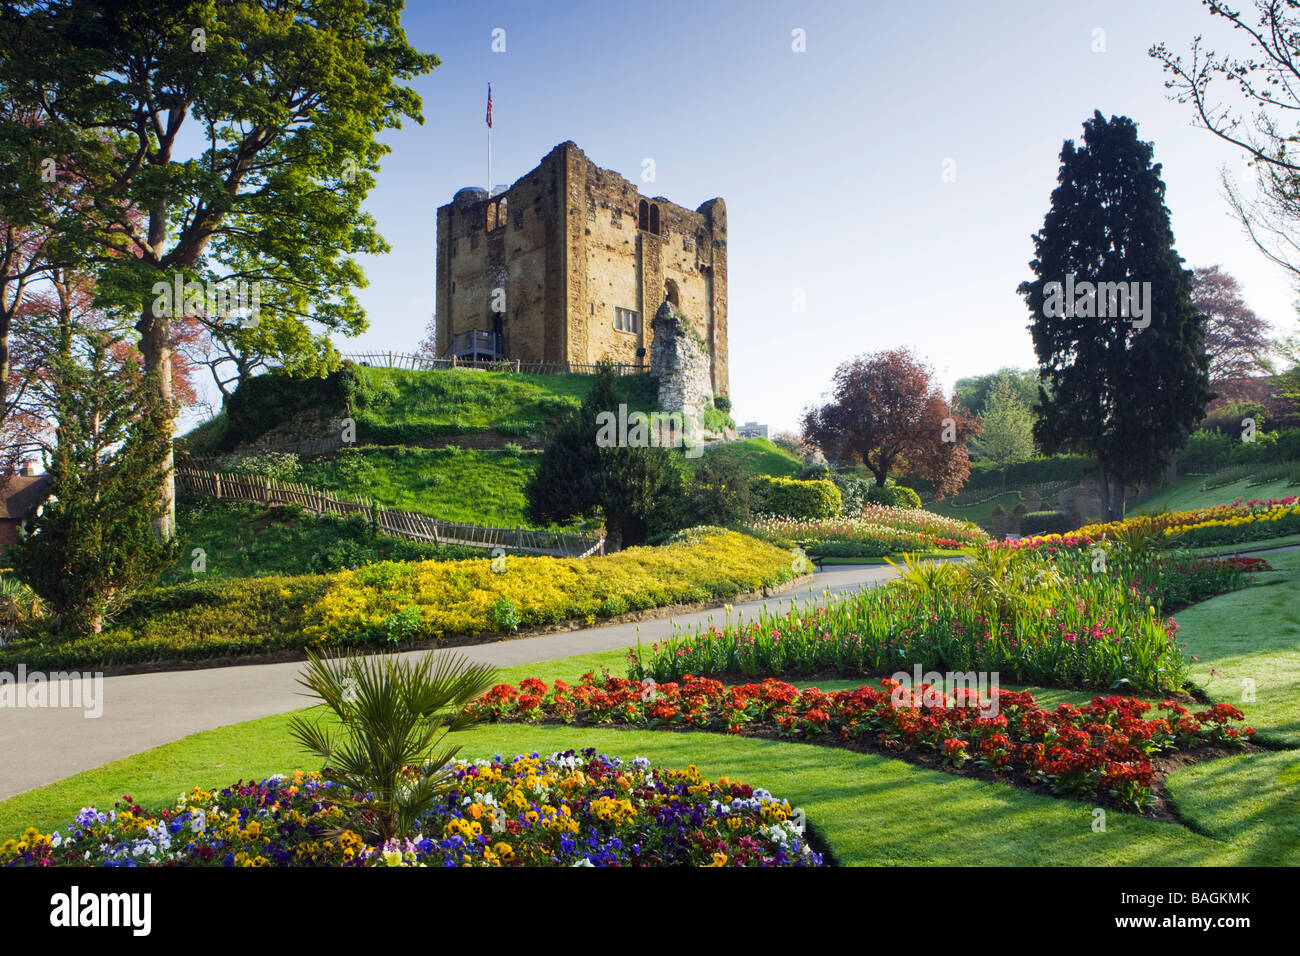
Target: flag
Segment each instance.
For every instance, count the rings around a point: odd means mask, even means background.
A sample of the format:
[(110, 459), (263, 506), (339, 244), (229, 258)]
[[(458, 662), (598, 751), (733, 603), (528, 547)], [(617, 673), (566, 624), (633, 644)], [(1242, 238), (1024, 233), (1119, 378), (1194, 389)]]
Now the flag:
[(486, 114), (486, 124), (490, 129), (492, 126), (492, 102), (491, 87), (489, 83), (488, 88), (488, 94)]

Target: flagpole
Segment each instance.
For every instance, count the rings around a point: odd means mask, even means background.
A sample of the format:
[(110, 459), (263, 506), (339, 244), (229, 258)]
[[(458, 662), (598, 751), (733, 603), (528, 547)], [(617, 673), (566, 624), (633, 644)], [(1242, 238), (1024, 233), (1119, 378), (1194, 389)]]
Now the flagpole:
[(487, 188), (489, 199), (493, 194), (492, 153), (492, 113), (491, 88), (489, 82), (488, 89), (487, 125), (488, 127), (487, 135), (488, 143), (488, 179)]

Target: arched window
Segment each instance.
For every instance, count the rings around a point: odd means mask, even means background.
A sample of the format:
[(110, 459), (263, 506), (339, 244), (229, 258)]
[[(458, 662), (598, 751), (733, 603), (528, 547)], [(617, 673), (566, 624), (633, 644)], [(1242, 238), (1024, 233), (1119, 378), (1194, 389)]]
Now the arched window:
[(660, 231), (660, 223), (659, 210), (657, 204), (651, 204), (649, 214), (649, 230), (652, 234), (659, 235)]
[(650, 222), (649, 213), (649, 205), (647, 201), (643, 199), (638, 203), (638, 229), (644, 231), (648, 231)]
[(680, 302), (678, 285), (674, 280), (668, 279), (665, 283), (665, 299), (675, 308), (680, 309)]

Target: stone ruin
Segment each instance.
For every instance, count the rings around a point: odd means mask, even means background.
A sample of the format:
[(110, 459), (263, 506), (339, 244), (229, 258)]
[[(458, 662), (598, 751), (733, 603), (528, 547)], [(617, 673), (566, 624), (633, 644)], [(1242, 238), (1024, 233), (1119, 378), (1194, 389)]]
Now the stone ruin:
[(710, 358), (707, 349), (697, 342), (686, 318), (666, 299), (656, 312), (651, 327), (653, 334), (650, 356), (650, 375), (657, 380), (659, 405), (665, 412), (681, 412), (686, 421), (699, 423), (702, 413), (712, 400)]

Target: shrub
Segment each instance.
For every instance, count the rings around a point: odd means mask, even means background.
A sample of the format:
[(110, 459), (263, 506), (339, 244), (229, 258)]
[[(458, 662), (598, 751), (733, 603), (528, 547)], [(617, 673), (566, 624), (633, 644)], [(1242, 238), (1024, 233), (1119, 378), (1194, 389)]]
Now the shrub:
[(789, 551), (737, 532), (708, 528), (684, 531), (680, 542), (657, 548), (642, 547), (596, 558), (509, 557), (505, 573), (494, 573), (488, 552), (471, 561), (384, 562), (334, 574), (269, 577), (185, 584), (146, 592), (131, 602), (114, 627), (92, 637), (53, 642), (24, 637), (0, 647), (0, 670), (23, 663), (44, 669), (149, 663), (166, 660), (197, 660), (328, 646), (386, 646), (394, 640), (436, 640), (452, 636), (470, 636), (511, 626), (512, 617), (497, 600), (508, 599), (519, 618), (518, 626), (537, 626), (671, 604), (721, 599), (786, 583), (795, 576)]
[(817, 480), (807, 481), (759, 475), (752, 478), (750, 488), (751, 508), (756, 512), (795, 518), (813, 519), (834, 517), (840, 514), (842, 507), (842, 499), (838, 488), (830, 480)]
[(891, 503), (897, 507), (911, 509), (918, 509), (922, 506), (919, 494), (911, 488), (895, 485), (885, 489), (890, 492), (892, 499)]
[(730, 413), (732, 406), (728, 397), (724, 395), (716, 395), (713, 400), (713, 406), (718, 410), (724, 413)]
[(299, 476), (301, 465), (298, 456), (292, 453), (270, 452), (261, 452), (250, 455), (229, 455), (217, 459), (215, 470), (253, 476), (283, 482), (295, 481)]
[(751, 512), (750, 491), (750, 479), (743, 462), (736, 458), (721, 456), (707, 456), (700, 464), (688, 481), (686, 490), (688, 519), (694, 525), (737, 525), (748, 520)]
[(1029, 535), (1065, 534), (1072, 530), (1073, 524), (1070, 514), (1057, 511), (1038, 511), (1022, 514), (1020, 521), (1020, 534)]

